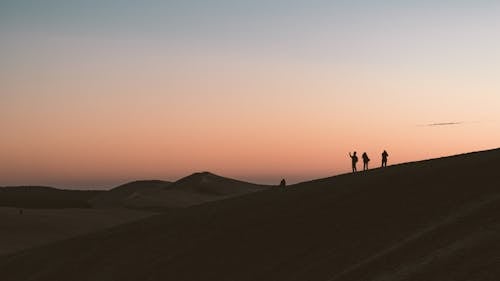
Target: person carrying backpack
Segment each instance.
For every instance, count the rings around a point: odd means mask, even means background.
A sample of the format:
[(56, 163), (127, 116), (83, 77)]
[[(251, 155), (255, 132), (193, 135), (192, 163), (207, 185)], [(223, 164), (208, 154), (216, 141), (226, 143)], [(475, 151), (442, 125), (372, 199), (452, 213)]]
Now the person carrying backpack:
[(366, 152), (364, 152), (362, 156), (363, 160), (363, 169), (364, 171), (369, 169), (368, 166), (368, 164), (370, 160)]
[(382, 167), (387, 167), (387, 159), (389, 155), (388, 154), (386, 150), (384, 150), (382, 154)]

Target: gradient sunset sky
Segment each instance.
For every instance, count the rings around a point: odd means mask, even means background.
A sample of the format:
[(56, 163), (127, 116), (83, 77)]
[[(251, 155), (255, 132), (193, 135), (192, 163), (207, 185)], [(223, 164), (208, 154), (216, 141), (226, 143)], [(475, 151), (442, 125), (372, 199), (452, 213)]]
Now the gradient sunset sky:
[(77, 188), (106, 188), (135, 179), (157, 179), (174, 180), (197, 171), (208, 171), (253, 182), (278, 184), (281, 178), (294, 182), (348, 172), (350, 167), (349, 151), (367, 152), (372, 160), (371, 166), (379, 166), (381, 152), (387, 148), (390, 164), (500, 147), (500, 1), (391, 1), (201, 0), (197, 1), (59, 0), (0, 0), (0, 185), (48, 185)]

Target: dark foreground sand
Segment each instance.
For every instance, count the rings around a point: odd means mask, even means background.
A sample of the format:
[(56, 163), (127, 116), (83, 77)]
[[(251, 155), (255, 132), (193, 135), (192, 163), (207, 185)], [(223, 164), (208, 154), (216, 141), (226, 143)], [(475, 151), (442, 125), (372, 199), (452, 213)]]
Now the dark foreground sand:
[(69, 209), (23, 209), (23, 215), (19, 214), (19, 208), (0, 207), (0, 256), (5, 254), (41, 245), (79, 235), (88, 233), (150, 216), (154, 214), (150, 212), (137, 211), (121, 209), (108, 209), (104, 210), (68, 208)]
[(500, 149), (484, 152), (402, 165), (351, 175), (345, 175), (300, 184), (286, 189), (273, 189), (234, 198), (177, 210), (106, 230), (0, 258), (0, 276), (5, 280), (191, 280), (267, 280), (271, 281), (284, 280), (429, 280), (498, 280), (500, 273)]

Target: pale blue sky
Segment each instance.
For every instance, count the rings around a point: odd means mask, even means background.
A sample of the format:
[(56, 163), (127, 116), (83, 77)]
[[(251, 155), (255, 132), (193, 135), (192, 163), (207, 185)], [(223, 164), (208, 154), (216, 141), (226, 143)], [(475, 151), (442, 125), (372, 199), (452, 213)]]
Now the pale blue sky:
[(467, 57), (476, 56), (482, 59), (486, 52), (492, 52), (499, 47), (499, 23), (500, 3), (496, 1), (297, 1), (240, 1), (236, 0), (194, 1), (120, 1), (116, 0), (86, 1), (63, 0), (33, 1), (4, 1), (0, 2), (0, 31), (3, 37), (15, 42), (24, 36), (33, 41), (44, 41), (53, 38), (68, 38), (78, 40), (110, 40), (130, 40), (161, 43), (169, 50), (201, 50), (206, 52), (214, 49), (251, 55), (280, 55), (309, 60), (361, 59), (381, 63), (392, 58), (398, 61), (407, 56), (427, 58), (437, 58), (451, 51)]

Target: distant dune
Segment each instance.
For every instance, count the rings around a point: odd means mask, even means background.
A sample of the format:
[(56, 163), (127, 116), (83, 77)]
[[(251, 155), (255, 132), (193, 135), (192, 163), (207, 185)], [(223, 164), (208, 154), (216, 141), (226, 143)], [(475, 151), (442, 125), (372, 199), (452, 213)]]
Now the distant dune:
[[(170, 182), (158, 180), (144, 180), (142, 181), (135, 181), (116, 187), (93, 198), (89, 201), (92, 206), (97, 207), (132, 207), (130, 208), (150, 205), (151, 206), (162, 206), (156, 202), (155, 194), (158, 194), (164, 187), (169, 185)], [(139, 201), (150, 201), (149, 204), (140, 204)]]
[(231, 197), (261, 190), (269, 187), (267, 186), (253, 184), (222, 177), (207, 172), (193, 174), (174, 183), (162, 181), (137, 181), (120, 186), (102, 194), (90, 200), (91, 204), (96, 207), (121, 207), (139, 209), (167, 209), (191, 206), (202, 203)]
[(88, 201), (104, 191), (92, 191), (70, 190), (63, 190), (50, 187), (34, 186), (21, 186), (17, 187), (0, 187), (0, 206), (8, 207), (29, 208), (48, 208), (52, 209), (67, 208), (90, 208), (91, 206)]
[[(500, 188), (498, 174), (500, 167), (500, 149), (400, 165), (302, 183), (283, 189), (276, 188), (237, 197), (180, 209), (102, 231), (0, 258), (0, 275), (4, 281), (17, 280), (160, 280), (193, 281), (202, 280), (231, 281), (257, 280), (261, 281), (298, 280), (320, 281), (415, 280), (435, 281), (452, 280), (498, 280), (500, 248)], [(185, 183), (197, 190), (197, 194), (224, 193), (225, 188), (207, 191), (208, 182), (218, 181), (210, 174), (197, 174), (192, 177), (167, 186), (165, 190), (176, 190), (176, 186)], [(205, 182), (200, 189), (194, 183)]]
[(194, 173), (173, 183), (159, 180), (146, 180), (130, 182), (107, 191), (89, 191), (56, 189), (51, 187), (31, 186), (9, 187), (0, 187), (0, 206), (9, 207), (58, 209), (63, 208), (125, 208), (151, 210), (157, 211), (190, 206), (240, 195), (265, 189), (270, 186), (253, 184), (223, 177), (208, 172)]

